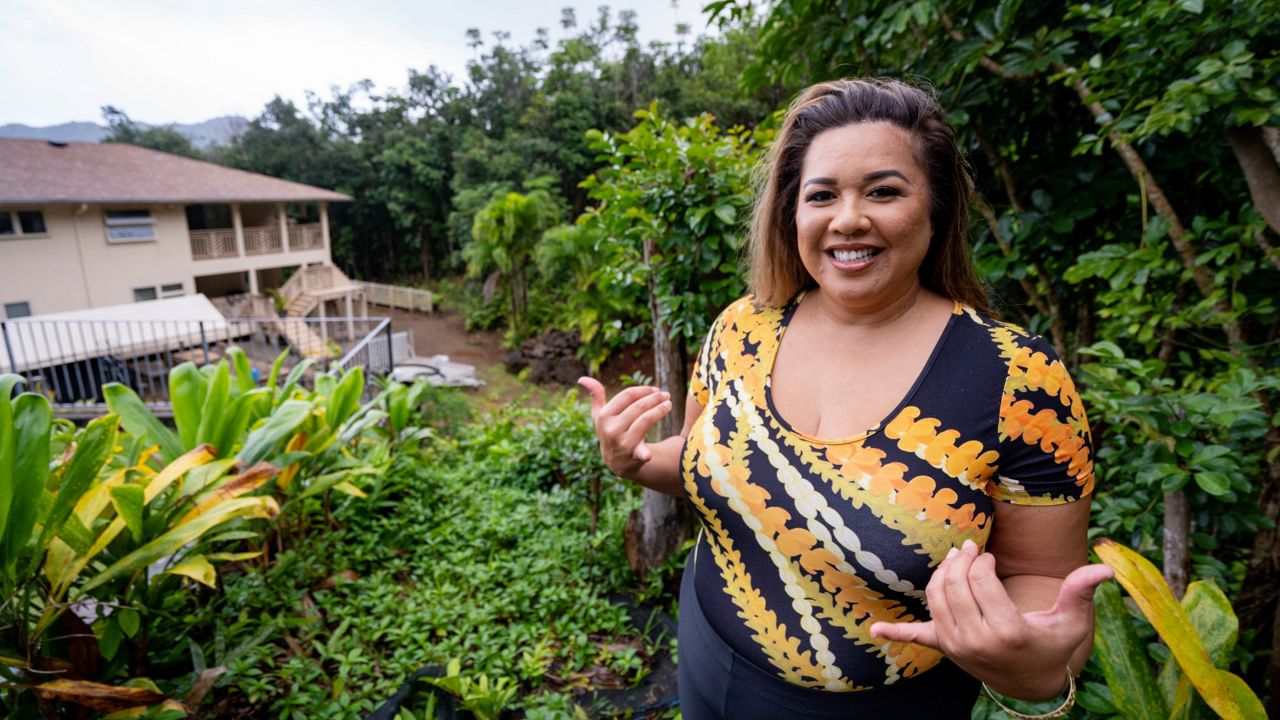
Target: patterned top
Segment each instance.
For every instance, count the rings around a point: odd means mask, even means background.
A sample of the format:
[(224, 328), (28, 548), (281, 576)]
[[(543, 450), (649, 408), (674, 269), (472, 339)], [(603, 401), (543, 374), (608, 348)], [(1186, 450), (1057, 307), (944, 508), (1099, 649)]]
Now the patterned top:
[(790, 427), (775, 410), (769, 388), (774, 355), (800, 298), (781, 309), (756, 307), (748, 296), (724, 311), (708, 334), (695, 368), (690, 390), (705, 408), (689, 434), (682, 456), (683, 483), (705, 526), (694, 581), (701, 607), (714, 628), (737, 653), (795, 685), (834, 691), (868, 690), (926, 671), (941, 661), (941, 653), (918, 645), (874, 640), (868, 631), (874, 622), (928, 620), (924, 587), (947, 551), (969, 539), (983, 547), (991, 528), (993, 500), (1032, 505), (1069, 503), (1093, 490), (1091, 436), (1081, 401), (1066, 370), (1044, 339), (958, 304), (914, 386), (882, 423), (862, 436), (834, 440), (814, 438)]

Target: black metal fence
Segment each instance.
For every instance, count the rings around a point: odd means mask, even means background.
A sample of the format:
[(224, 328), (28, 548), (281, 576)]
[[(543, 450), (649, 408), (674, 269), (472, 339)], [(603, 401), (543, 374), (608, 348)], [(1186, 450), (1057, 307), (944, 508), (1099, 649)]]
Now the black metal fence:
[(120, 382), (134, 389), (145, 402), (162, 412), (169, 407), (168, 373), (171, 368), (188, 361), (201, 365), (217, 362), (233, 346), (243, 349), (256, 379), (265, 380), (278, 355), (287, 350), (281, 376), (308, 358), (315, 362), (304, 374), (305, 383), (319, 370), (364, 366), (369, 376), (388, 374), (394, 367), (390, 319), (378, 317), (341, 317), (333, 318), (257, 318), (192, 321), (41, 320), (34, 318), (0, 321), (0, 372), (13, 372), (25, 378), (25, 390), (46, 394), (62, 416), (101, 412), (104, 404), (101, 387), (108, 382)]

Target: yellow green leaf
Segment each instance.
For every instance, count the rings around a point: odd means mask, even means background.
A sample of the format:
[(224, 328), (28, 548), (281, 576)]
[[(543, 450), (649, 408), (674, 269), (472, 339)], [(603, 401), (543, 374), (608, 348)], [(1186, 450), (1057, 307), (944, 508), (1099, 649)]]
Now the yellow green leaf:
[(210, 553), (207, 556), (210, 561), (228, 562), (237, 562), (247, 560), (254, 559), (263, 555), (263, 551), (250, 551), (235, 553), (230, 552), (218, 553)]
[(359, 488), (348, 481), (342, 481), (332, 487), (336, 491), (359, 498), (367, 498), (367, 494)]
[[(75, 579), (95, 556), (100, 553), (127, 527), (124, 518), (117, 517), (102, 531), (93, 545), (86, 553), (81, 554), (72, 561), (61, 564), (61, 572), (56, 575), (46, 573), (51, 583), (50, 597), (59, 601)], [(201, 445), (181, 456), (169, 464), (149, 482), (143, 493), (143, 504), (149, 503), (166, 488), (181, 477), (188, 471), (212, 460), (213, 452), (209, 445)], [(42, 617), (42, 624), (46, 621)]]
[(203, 498), (174, 525), (180, 526), (203, 513), (213, 506), (252, 491), (260, 487), (278, 473), (277, 469), (269, 463), (259, 462), (229, 481), (223, 484)]
[(75, 504), (74, 513), (85, 527), (90, 527), (106, 507), (110, 505), (110, 489), (125, 483), (128, 468), (121, 468), (102, 481), (96, 484), (83, 494)]
[(1214, 666), (1187, 613), (1174, 598), (1158, 569), (1136, 552), (1111, 540), (1103, 539), (1094, 546), (1099, 558), (1115, 572), (1116, 578), (1124, 587), (1170, 649), (1178, 664), (1202, 698), (1214, 711), (1227, 720), (1264, 720), (1266, 716), (1262, 703), (1241, 678)]
[[(1239, 624), (1228, 598), (1211, 580), (1202, 580), (1191, 583), (1181, 602), (1216, 668), (1225, 669), (1230, 661), (1231, 652), (1237, 641)], [(1174, 708), (1173, 713), (1176, 717), (1192, 699), (1189, 682), (1176, 662), (1169, 662), (1162, 668), (1159, 678), (1159, 684), (1169, 707)]]
[(216, 570), (207, 558), (203, 555), (197, 555), (186, 559), (173, 567), (165, 571), (165, 574), (173, 574), (187, 577), (216, 590)]
[(278, 504), (271, 497), (253, 497), (228, 500), (210, 509), (203, 514), (178, 527), (172, 529), (140, 548), (125, 556), (80, 587), (78, 593), (83, 594), (121, 575), (139, 570), (197, 540), (206, 532), (219, 525), (237, 518), (275, 518), (279, 513)]
[[(300, 468), (300, 464), (296, 462), (289, 464), (281, 473), (277, 480), (277, 485), (282, 493), (287, 494), (290, 487)], [(286, 446), (286, 453), (296, 452), (302, 449), (306, 445), (307, 439), (307, 434), (303, 431), (298, 431), (289, 441)]]

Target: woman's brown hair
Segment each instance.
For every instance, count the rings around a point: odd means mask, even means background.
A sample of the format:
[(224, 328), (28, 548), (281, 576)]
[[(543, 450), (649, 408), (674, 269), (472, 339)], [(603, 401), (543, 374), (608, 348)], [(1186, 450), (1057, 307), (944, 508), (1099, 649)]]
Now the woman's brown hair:
[(993, 315), (984, 287), (969, 256), (969, 201), (974, 188), (951, 129), (944, 120), (940, 106), (929, 92), (897, 80), (872, 78), (824, 82), (805, 89), (789, 107), (780, 133), (760, 170), (750, 241), (751, 288), (758, 304), (781, 307), (800, 291), (815, 284), (799, 258), (795, 220), (801, 171), (805, 155), (814, 138), (824, 131), (857, 123), (885, 121), (907, 130), (914, 138), (919, 161), (929, 174), (933, 237), (918, 274), (924, 288)]

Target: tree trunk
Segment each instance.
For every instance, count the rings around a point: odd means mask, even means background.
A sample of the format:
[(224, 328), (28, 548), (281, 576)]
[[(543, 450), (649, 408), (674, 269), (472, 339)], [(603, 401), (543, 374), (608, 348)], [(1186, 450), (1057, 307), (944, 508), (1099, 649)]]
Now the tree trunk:
[[(692, 524), (687, 504), (677, 498), (645, 488), (641, 507), (630, 515), (625, 531), (625, 547), (629, 564), (638, 575), (643, 576), (661, 565), (663, 561), (676, 551), (691, 534)], [(660, 437), (669, 437), (680, 432), (684, 423), (684, 399), (687, 393), (687, 380), (682, 344), (672, 341), (670, 327), (661, 314), (655, 287), (654, 272), (649, 268), (649, 304), (653, 333), (656, 384), (671, 394), (672, 410), (658, 425)], [(655, 250), (653, 241), (646, 239), (644, 245), (644, 261), (649, 266)]]
[(1226, 129), (1226, 135), (1247, 182), (1253, 204), (1275, 232), (1280, 233), (1280, 168), (1263, 138), (1261, 130), (1255, 127), (1234, 127)]
[(430, 230), (424, 226), (420, 232), (420, 258), (423, 277), (425, 281), (431, 281), (430, 242)]
[(1163, 560), (1163, 574), (1175, 597), (1181, 599), (1186, 592), (1190, 568), (1189, 545), (1190, 522), (1188, 501), (1183, 491), (1180, 489), (1164, 495)]

